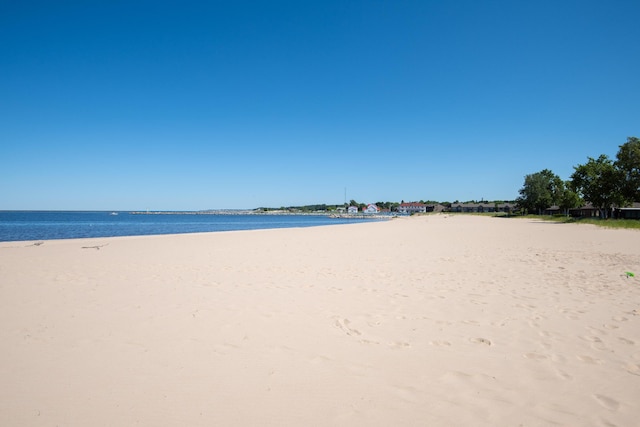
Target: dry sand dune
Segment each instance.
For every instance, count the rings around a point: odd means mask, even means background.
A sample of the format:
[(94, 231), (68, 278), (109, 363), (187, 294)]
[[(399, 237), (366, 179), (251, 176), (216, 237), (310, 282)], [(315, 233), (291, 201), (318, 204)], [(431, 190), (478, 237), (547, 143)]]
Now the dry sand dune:
[(543, 426), (628, 426), (640, 424), (640, 277), (627, 278), (625, 271), (640, 273), (640, 232), (604, 229), (590, 226), (471, 216), (433, 215), (385, 222), (312, 228), (105, 239), (0, 243), (0, 426), (91, 426), (334, 425)]

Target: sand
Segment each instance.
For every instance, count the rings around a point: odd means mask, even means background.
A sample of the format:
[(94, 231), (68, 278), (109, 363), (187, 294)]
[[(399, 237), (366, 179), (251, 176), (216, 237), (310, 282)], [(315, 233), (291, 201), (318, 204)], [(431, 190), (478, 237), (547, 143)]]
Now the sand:
[(378, 223), (339, 225), (315, 228), (53, 241), (0, 243), (0, 426), (211, 426), (215, 425), (432, 426), (629, 426), (640, 424), (640, 274), (627, 278), (625, 271), (640, 273), (640, 232), (604, 229), (592, 226), (473, 216), (431, 215)]

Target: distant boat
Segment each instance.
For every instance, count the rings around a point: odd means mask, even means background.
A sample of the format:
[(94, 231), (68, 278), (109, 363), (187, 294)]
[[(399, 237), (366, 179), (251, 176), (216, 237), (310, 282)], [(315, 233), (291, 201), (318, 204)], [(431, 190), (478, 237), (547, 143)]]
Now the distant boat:
[(112, 216), (116, 216), (119, 214), (116, 212), (111, 212), (110, 215)]

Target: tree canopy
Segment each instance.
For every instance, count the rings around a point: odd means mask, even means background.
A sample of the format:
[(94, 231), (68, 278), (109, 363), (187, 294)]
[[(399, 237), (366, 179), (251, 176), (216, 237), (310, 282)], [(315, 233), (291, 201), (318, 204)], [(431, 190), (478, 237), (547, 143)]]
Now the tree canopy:
[(621, 189), (622, 196), (627, 204), (636, 201), (640, 201), (640, 139), (633, 137), (628, 137), (626, 143), (620, 146), (616, 158), (615, 166), (620, 170), (622, 182)]
[(596, 159), (589, 157), (587, 164), (579, 165), (574, 167), (575, 171), (571, 176), (571, 183), (574, 190), (581, 194), (585, 201), (590, 202), (592, 205), (600, 210), (602, 218), (606, 218), (609, 208), (614, 205), (623, 205), (624, 201), (621, 191), (622, 187), (622, 175), (619, 169), (616, 168), (612, 160), (603, 154)]
[(520, 196), (516, 201), (521, 208), (532, 212), (542, 213), (542, 211), (554, 205), (559, 205), (564, 189), (564, 182), (549, 169), (545, 169), (539, 172), (525, 176), (524, 186), (519, 191)]
[(602, 217), (606, 217), (611, 207), (615, 206), (622, 207), (627, 206), (636, 201), (640, 201), (640, 140), (635, 137), (628, 137), (626, 143), (620, 145), (615, 162), (610, 159), (606, 155), (602, 155), (596, 159), (588, 157), (588, 162), (574, 167), (575, 171), (571, 177), (571, 185), (574, 190), (582, 195), (585, 201), (589, 202), (600, 210)]
[(558, 204), (561, 209), (562, 209), (564, 214), (568, 216), (569, 209), (575, 208), (581, 206), (583, 202), (579, 194), (574, 191), (571, 187), (571, 181), (564, 182), (564, 188), (561, 193), (560, 200)]
[(609, 211), (612, 207), (624, 207), (640, 200), (640, 140), (636, 137), (628, 137), (626, 143), (620, 145), (615, 161), (603, 154), (596, 158), (589, 157), (586, 163), (575, 166), (569, 181), (564, 182), (550, 170), (546, 169), (536, 173), (525, 176), (524, 185), (519, 191), (520, 197), (516, 200), (520, 209), (539, 213), (555, 204), (566, 212), (584, 202), (590, 203), (601, 212), (601, 217), (606, 218)]

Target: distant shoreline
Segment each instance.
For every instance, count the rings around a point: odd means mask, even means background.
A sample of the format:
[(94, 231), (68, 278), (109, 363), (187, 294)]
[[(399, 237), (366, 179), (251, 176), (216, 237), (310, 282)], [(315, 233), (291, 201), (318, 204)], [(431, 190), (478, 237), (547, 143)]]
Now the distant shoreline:
[(0, 241), (33, 241), (78, 238), (85, 238), (133, 235), (156, 235), (258, 229), (322, 226), (350, 223), (382, 221), (390, 218), (373, 215), (359, 215), (343, 216), (315, 213), (267, 212), (236, 211), (151, 211), (147, 212), (105, 211), (94, 212), (30, 211), (0, 212)]
[(366, 214), (362, 213), (354, 214), (346, 214), (331, 212), (292, 212), (279, 210), (275, 211), (235, 210), (213, 210), (209, 211), (133, 211), (128, 213), (132, 215), (244, 215), (299, 216), (323, 216), (344, 219), (388, 219), (399, 215), (377, 214)]

